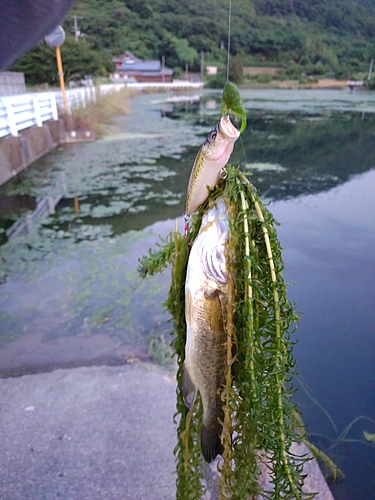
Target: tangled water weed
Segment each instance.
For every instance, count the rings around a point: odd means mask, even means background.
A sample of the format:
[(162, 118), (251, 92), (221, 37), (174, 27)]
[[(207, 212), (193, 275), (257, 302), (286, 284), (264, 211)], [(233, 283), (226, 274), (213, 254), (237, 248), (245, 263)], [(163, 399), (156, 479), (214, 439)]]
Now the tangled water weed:
[[(283, 262), (271, 214), (263, 207), (252, 185), (240, 172), (230, 167), (224, 189), (220, 183), (209, 198), (208, 205), (222, 195), (228, 207), (230, 231), (227, 254), (229, 271), (226, 332), (227, 336), (226, 383), (223, 391), (224, 411), (224, 423), (222, 439), (224, 450), (221, 468), (221, 498), (243, 499), (261, 494), (263, 498), (287, 498), (292, 499), (313, 498), (313, 494), (303, 493), (303, 465), (306, 459), (292, 455), (289, 450), (292, 443), (301, 439), (301, 429), (297, 430), (294, 415), (297, 411), (291, 401), (293, 390), (292, 378), (294, 365), (290, 335), (292, 326), (298, 320), (288, 299), (282, 276)], [(199, 498), (202, 492), (202, 481), (199, 444), (201, 407), (199, 402), (190, 413), (185, 406), (182, 397), (182, 380), (186, 335), (184, 288), (188, 254), (188, 244), (176, 231), (156, 253), (151, 253), (140, 261), (141, 275), (152, 274), (161, 270), (168, 262), (172, 263), (172, 281), (166, 305), (174, 320), (174, 345), (178, 361), (177, 412), (179, 416), (178, 443), (175, 451), (177, 460), (177, 497), (185, 500)], [(259, 450), (263, 451), (272, 476), (273, 494), (261, 489), (258, 479)], [(202, 207), (194, 221), (189, 240), (193, 242), (199, 228), (204, 209)]]

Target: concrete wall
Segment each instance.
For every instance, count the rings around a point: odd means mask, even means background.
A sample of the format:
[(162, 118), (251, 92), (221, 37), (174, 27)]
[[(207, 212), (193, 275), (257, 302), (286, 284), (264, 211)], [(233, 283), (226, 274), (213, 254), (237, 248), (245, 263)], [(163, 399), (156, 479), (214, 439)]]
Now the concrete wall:
[(74, 116), (69, 115), (63, 116), (57, 120), (50, 120), (43, 123), (43, 126), (36, 126), (30, 127), (21, 131), (18, 136), (7, 136), (0, 139), (0, 186), (8, 181), (33, 163), (56, 147), (59, 143), (85, 142), (95, 140), (95, 135), (92, 131), (75, 126), (76, 122)]
[(18, 136), (8, 136), (0, 139), (0, 186), (16, 175), (59, 144), (60, 140), (62, 124), (61, 120), (45, 122), (42, 127), (31, 127), (22, 131)]
[(26, 87), (24, 73), (18, 72), (0, 72), (0, 96), (18, 95), (19, 94), (26, 93)]

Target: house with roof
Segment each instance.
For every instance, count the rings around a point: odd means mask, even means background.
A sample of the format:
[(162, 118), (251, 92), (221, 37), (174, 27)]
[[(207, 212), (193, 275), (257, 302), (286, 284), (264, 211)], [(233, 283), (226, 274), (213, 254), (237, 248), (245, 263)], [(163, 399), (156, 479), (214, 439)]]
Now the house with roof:
[(125, 52), (122, 56), (114, 58), (113, 61), (116, 69), (114, 77), (116, 79), (132, 79), (138, 82), (172, 82), (173, 70), (170, 69), (163, 66), (159, 60), (143, 60), (135, 56), (130, 52)]

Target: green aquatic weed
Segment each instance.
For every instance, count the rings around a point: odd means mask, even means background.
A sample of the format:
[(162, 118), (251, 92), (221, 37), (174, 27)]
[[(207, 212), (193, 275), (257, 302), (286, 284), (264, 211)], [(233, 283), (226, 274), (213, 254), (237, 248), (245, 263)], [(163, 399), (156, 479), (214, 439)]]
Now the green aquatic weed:
[(175, 249), (174, 234), (169, 234), (165, 241), (161, 240), (161, 242), (156, 245), (161, 249), (156, 252), (149, 249), (148, 255), (139, 260), (138, 273), (139, 271), (140, 276), (144, 278), (148, 275), (153, 275), (156, 273), (162, 272), (167, 266), (167, 265), (172, 263), (172, 259), (174, 255)]
[(167, 365), (173, 363), (173, 351), (171, 346), (169, 342), (165, 338), (164, 334), (160, 334), (152, 337), (149, 344), (148, 353), (149, 357), (157, 364), (162, 365)]
[[(286, 288), (282, 275), (283, 261), (272, 215), (262, 204), (252, 184), (237, 168), (228, 167), (228, 177), (211, 192), (206, 203), (193, 218), (188, 240), (193, 242), (199, 228), (203, 212), (221, 195), (228, 206), (230, 234), (227, 250), (230, 275), (228, 283), (227, 346), (227, 362), (226, 381), (222, 396), (224, 404), (224, 424), (222, 438), (224, 446), (223, 461), (221, 468), (221, 498), (246, 499), (260, 495), (264, 498), (283, 499), (307, 499), (315, 495), (303, 493), (303, 465), (307, 458), (293, 456), (289, 450), (291, 443), (302, 439), (303, 433), (296, 424), (294, 416), (297, 411), (292, 402), (294, 365), (291, 335), (297, 319), (293, 306), (287, 298)], [(173, 346), (178, 360), (177, 393), (178, 441), (175, 451), (177, 466), (177, 499), (187, 500), (200, 498), (203, 490), (202, 481), (200, 445), (200, 432), (201, 406), (198, 400), (192, 412), (186, 409), (182, 396), (182, 370), (185, 354), (186, 329), (184, 284), (190, 246), (186, 239), (177, 231), (167, 237), (166, 246), (140, 260), (141, 275), (151, 274), (168, 265), (172, 266), (172, 282), (165, 305), (173, 319)], [(263, 491), (259, 484), (259, 459), (266, 463), (271, 472), (273, 491)]]

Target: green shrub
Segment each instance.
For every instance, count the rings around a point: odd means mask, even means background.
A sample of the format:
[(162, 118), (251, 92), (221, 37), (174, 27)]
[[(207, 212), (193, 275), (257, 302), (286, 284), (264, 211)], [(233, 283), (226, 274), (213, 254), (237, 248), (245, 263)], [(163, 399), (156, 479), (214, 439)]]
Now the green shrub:
[(222, 89), (225, 85), (226, 81), (226, 77), (224, 75), (218, 74), (214, 76), (206, 76), (205, 79), (205, 88)]
[(179, 79), (180, 78), (183, 71), (181, 67), (177, 66), (175, 68), (174, 66), (173, 73), (173, 77), (177, 79)]
[(262, 83), (267, 84), (265, 83), (270, 83), (272, 79), (272, 76), (270, 75), (264, 74), (260, 74), (259, 76), (258, 74), (256, 79), (258, 83)]
[(298, 80), (303, 72), (303, 67), (298, 64), (293, 62), (294, 63), (289, 64), (285, 71), (286, 75), (291, 78), (294, 79)]

